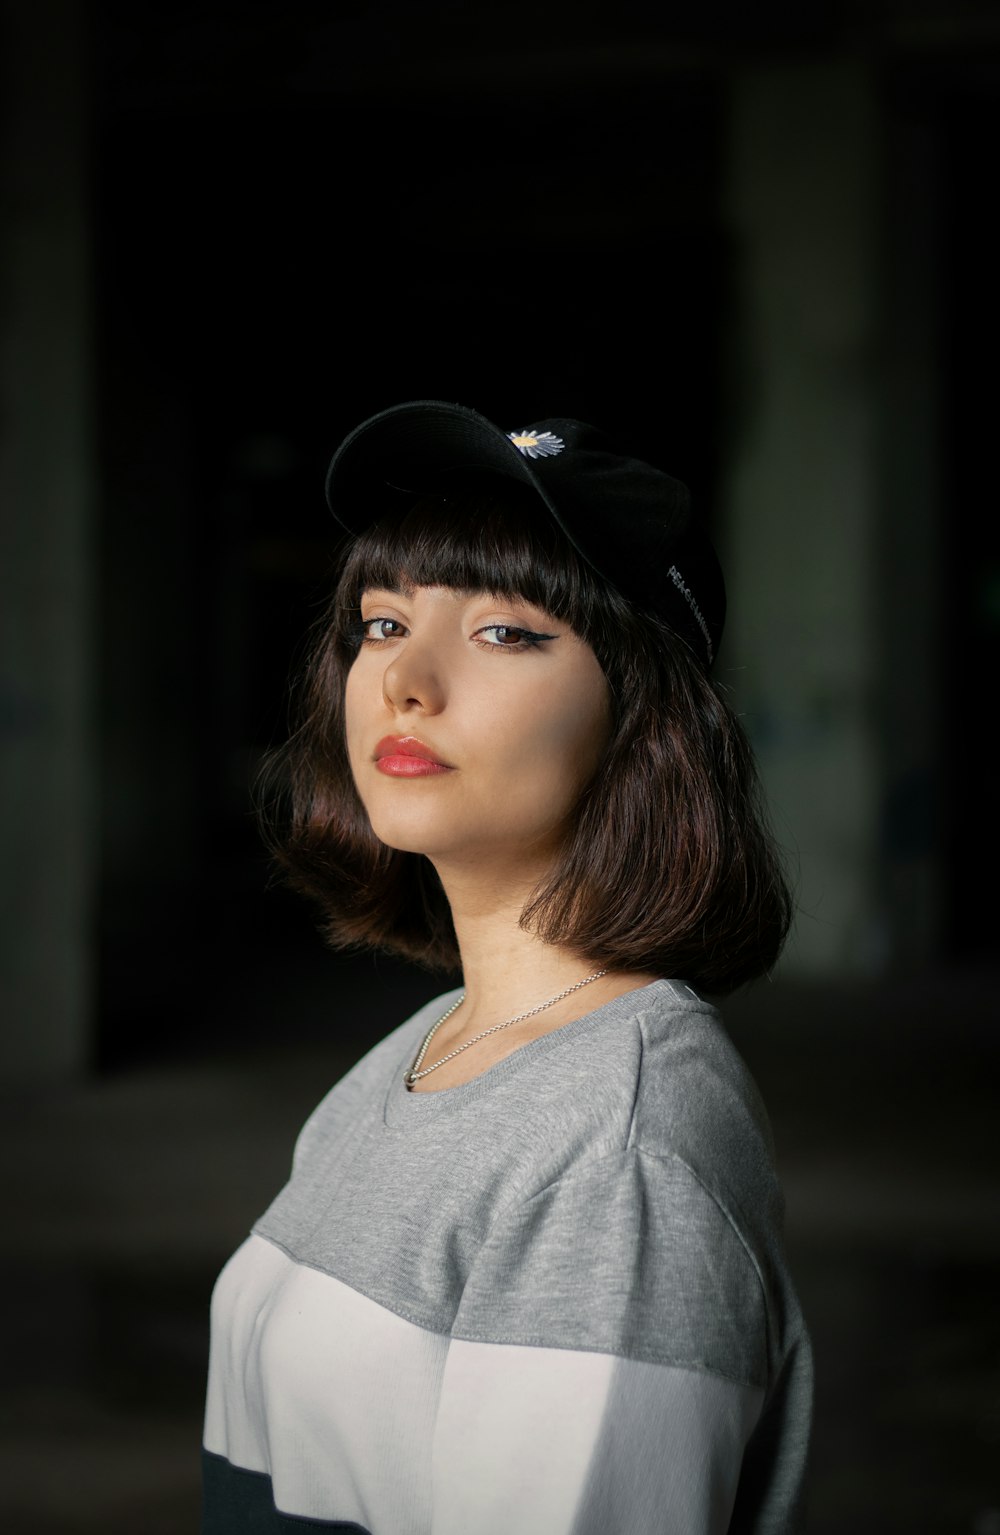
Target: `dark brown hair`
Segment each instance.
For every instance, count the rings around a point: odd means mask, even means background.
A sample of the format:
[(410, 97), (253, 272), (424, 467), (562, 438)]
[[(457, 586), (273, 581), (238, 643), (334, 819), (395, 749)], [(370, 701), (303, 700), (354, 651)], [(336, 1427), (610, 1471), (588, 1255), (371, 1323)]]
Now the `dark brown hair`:
[(790, 920), (791, 900), (764, 817), (751, 748), (740, 724), (692, 650), (658, 620), (636, 609), (582, 560), (528, 490), (481, 479), (391, 511), (346, 550), (339, 579), (301, 685), (299, 727), (270, 764), (267, 781), (279, 783), (278, 814), (265, 814), (265, 832), (287, 881), (320, 904), (326, 936), (335, 947), (366, 946), (394, 951), (434, 969), (457, 971), (460, 961), (449, 905), (435, 871), (424, 856), (391, 849), (376, 839), (357, 793), (347, 759), (343, 712), (344, 684), (360, 639), (359, 606), (364, 588), (409, 582), (523, 598), (568, 623), (593, 649), (609, 683), (613, 727), (597, 781), (583, 791), (561, 858), (523, 911), (521, 924), (600, 967), (681, 978), (709, 993), (723, 994), (769, 970), (781, 950)]

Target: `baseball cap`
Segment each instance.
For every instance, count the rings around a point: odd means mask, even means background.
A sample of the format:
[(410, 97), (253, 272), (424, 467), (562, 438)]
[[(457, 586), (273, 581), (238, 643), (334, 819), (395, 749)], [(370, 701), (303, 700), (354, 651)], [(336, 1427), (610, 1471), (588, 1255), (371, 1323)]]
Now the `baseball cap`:
[(386, 487), (418, 494), (440, 489), (443, 474), (484, 470), (534, 488), (546, 510), (584, 560), (634, 604), (664, 619), (710, 667), (718, 650), (725, 619), (726, 600), (723, 573), (709, 537), (694, 515), (688, 487), (671, 475), (617, 447), (608, 435), (587, 423), (569, 418), (551, 418), (506, 430), (467, 406), (437, 401), (411, 401), (382, 410), (351, 430), (334, 453), (326, 479), (326, 498), (336, 520), (351, 534), (361, 534), (384, 514)]

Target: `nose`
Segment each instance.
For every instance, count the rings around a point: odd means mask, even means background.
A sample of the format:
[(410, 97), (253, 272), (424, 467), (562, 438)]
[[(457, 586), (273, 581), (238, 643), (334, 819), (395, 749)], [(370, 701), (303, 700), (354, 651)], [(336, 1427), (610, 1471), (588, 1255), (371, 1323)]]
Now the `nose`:
[(394, 711), (402, 713), (413, 709), (425, 714), (436, 714), (444, 707), (446, 692), (440, 662), (431, 646), (412, 636), (393, 655), (383, 672), (382, 689), (384, 700)]

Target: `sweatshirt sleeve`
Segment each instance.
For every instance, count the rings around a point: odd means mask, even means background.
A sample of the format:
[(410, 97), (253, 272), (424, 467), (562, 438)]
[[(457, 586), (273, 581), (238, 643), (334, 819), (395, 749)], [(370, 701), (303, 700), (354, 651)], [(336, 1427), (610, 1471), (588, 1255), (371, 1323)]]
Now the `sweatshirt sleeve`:
[(634, 1149), (589, 1162), (506, 1210), (488, 1235), (464, 1287), (444, 1368), (432, 1456), (433, 1535), (607, 1535), (651, 1535), (674, 1530), (690, 1535), (720, 1535), (729, 1528), (745, 1448), (760, 1416), (766, 1390), (767, 1320), (763, 1288), (755, 1261), (722, 1209), (682, 1161)]

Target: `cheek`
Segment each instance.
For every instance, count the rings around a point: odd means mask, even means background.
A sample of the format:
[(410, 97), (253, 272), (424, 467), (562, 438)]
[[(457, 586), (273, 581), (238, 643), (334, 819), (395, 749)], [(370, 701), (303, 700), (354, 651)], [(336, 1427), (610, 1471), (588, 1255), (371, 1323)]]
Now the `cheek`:
[(355, 662), (347, 676), (344, 699), (344, 728), (349, 762), (356, 781), (358, 777), (361, 743), (364, 736), (365, 702), (368, 691), (361, 670)]
[(591, 779), (606, 750), (610, 734), (610, 720), (608, 708), (595, 705), (592, 699), (581, 702), (563, 717), (560, 735), (566, 760), (577, 790), (581, 790)]
[(605, 751), (610, 734), (610, 711), (602, 676), (596, 685), (572, 690), (562, 690), (533, 711), (524, 739), (525, 755), (533, 760), (536, 771), (531, 776), (551, 801), (573, 801), (590, 781)]

